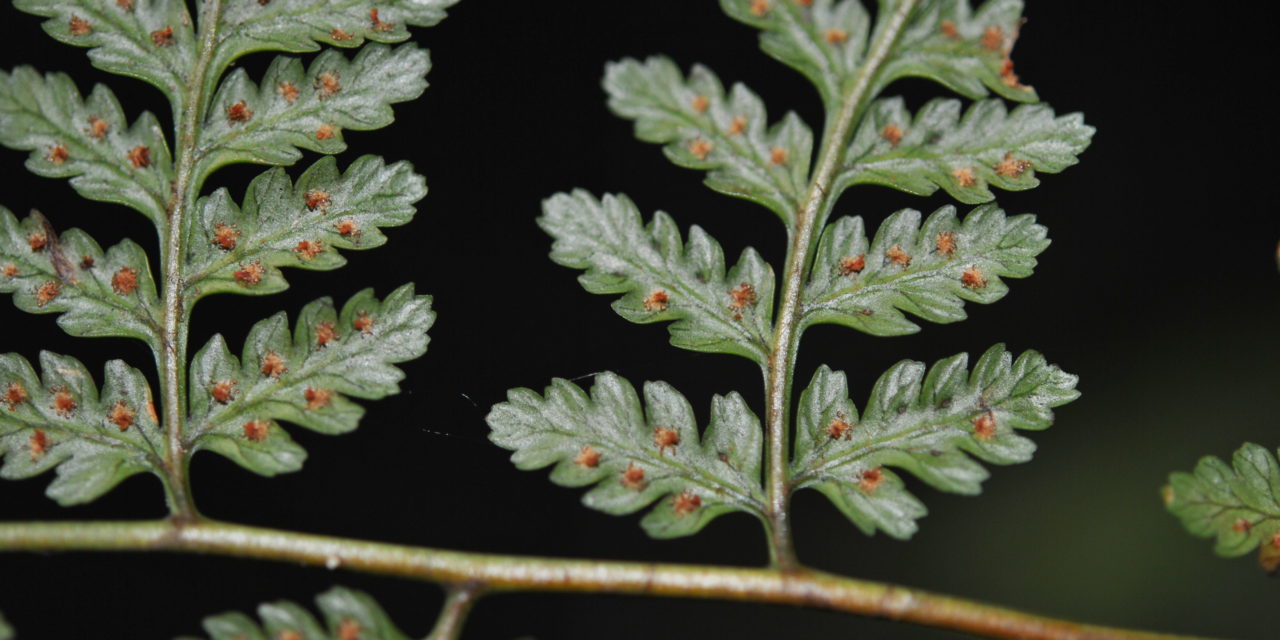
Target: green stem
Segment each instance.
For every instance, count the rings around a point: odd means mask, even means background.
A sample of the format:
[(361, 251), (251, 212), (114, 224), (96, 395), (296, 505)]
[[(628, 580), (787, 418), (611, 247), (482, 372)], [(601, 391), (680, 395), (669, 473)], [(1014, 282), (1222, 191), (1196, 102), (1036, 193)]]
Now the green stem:
[(176, 174), (172, 203), (163, 231), (164, 240), (161, 244), (163, 301), (164, 314), (159, 359), (164, 422), (167, 444), (165, 463), (167, 499), (172, 517), (190, 521), (198, 516), (190, 488), (188, 473), (189, 452), (184, 442), (183, 432), (186, 409), (186, 364), (188, 320), (184, 304), (182, 270), (185, 254), (183, 239), (184, 219), (194, 208), (200, 187), (196, 169), (198, 136), (205, 109), (206, 77), (217, 46), (217, 31), (222, 7), (221, 0), (204, 0), (197, 17), (200, 28), (196, 61), (184, 88), (175, 144)]
[(461, 636), (461, 632), (467, 616), (479, 595), (479, 589), (473, 584), (448, 588), (446, 599), (433, 630), (426, 640), (456, 640)]
[(950, 629), (991, 637), (1055, 640), (1174, 640), (1187, 637), (1086, 625), (883, 583), (853, 579), (808, 569), (785, 571), (779, 569), (580, 560), (473, 553), (372, 542), (237, 525), (205, 520), (187, 523), (163, 520), (131, 522), (40, 522), (0, 524), (0, 551), (170, 551), (257, 558), (351, 570), (454, 585), (474, 590), (603, 593), (726, 600), (812, 607)]
[(917, 0), (901, 0), (882, 24), (871, 45), (866, 58), (843, 97), (837, 113), (828, 113), (828, 124), (804, 206), (797, 212), (788, 250), (779, 305), (766, 373), (766, 506), (770, 527), (770, 556), (773, 565), (784, 570), (799, 567), (791, 539), (788, 506), (791, 489), (788, 474), (790, 409), (795, 363), (802, 326), (802, 308), (804, 284), (808, 277), (814, 248), (829, 205), (832, 179), (841, 163), (856, 120), (869, 96), (872, 82), (904, 27)]

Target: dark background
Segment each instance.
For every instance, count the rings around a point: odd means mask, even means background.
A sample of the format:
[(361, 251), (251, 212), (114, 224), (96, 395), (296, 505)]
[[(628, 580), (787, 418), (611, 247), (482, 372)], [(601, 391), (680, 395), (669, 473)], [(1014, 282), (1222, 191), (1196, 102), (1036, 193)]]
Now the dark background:
[[(996, 194), (1010, 213), (1036, 212), (1054, 240), (1035, 273), (994, 306), (969, 305), (969, 321), (884, 340), (832, 326), (808, 332), (797, 378), (804, 382), (820, 362), (847, 371), (859, 405), (879, 373), (902, 357), (928, 361), (1004, 341), (1015, 351), (1034, 347), (1081, 378), (1082, 399), (1060, 410), (1033, 463), (995, 470), (979, 499), (948, 495), (911, 483), (932, 510), (911, 542), (865, 537), (818, 494), (802, 493), (794, 502), (796, 539), (803, 562), (829, 571), (910, 585), (1086, 621), (1243, 638), (1274, 638), (1280, 583), (1265, 578), (1251, 558), (1222, 560), (1163, 510), (1157, 494), (1169, 471), (1191, 468), (1204, 453), (1227, 456), (1244, 440), (1280, 445), (1275, 391), (1280, 380), (1280, 282), (1275, 269), (1275, 105), (1260, 98), (1272, 76), (1260, 53), (1275, 25), (1223, 5), (1153, 2), (1089, 3), (1032, 1), (1015, 55), (1020, 75), (1060, 112), (1083, 111), (1099, 133), (1080, 164), (1030, 192)], [(758, 51), (754, 30), (724, 18), (713, 1), (524, 2), (464, 0), (439, 27), (416, 32), (436, 63), (424, 99), (397, 107), (397, 123), (381, 132), (349, 133), (344, 165), (362, 152), (411, 159), (432, 187), (416, 219), (377, 251), (347, 253), (351, 265), (338, 272), (289, 271), (290, 291), (270, 298), (217, 297), (199, 304), (193, 326), (193, 350), (219, 331), (236, 347), (253, 321), (327, 294), (341, 300), (370, 284), (381, 294), (408, 280), (434, 296), (438, 317), (428, 355), (406, 365), (405, 393), (373, 404), (359, 432), (336, 439), (291, 429), (311, 455), (301, 473), (261, 479), (214, 455), (198, 455), (192, 468), (199, 507), (210, 517), (276, 527), (447, 548), (542, 555), (751, 565), (767, 559), (759, 526), (747, 516), (722, 517), (695, 538), (649, 541), (632, 517), (614, 518), (579, 506), (580, 491), (557, 488), (540, 473), (518, 472), (486, 438), (485, 413), (509, 389), (610, 369), (634, 381), (663, 379), (681, 389), (705, 417), (711, 394), (739, 389), (760, 408), (759, 376), (746, 359), (669, 348), (665, 327), (629, 325), (545, 257), (550, 243), (534, 224), (542, 198), (573, 187), (629, 193), (646, 212), (661, 208), (712, 233), (732, 256), (749, 244), (776, 263), (783, 257), (783, 229), (765, 209), (701, 187), (701, 173), (676, 168), (606, 110), (599, 80), (606, 60), (665, 52), (683, 65), (705, 62), (728, 83), (743, 81), (760, 93), (776, 117), (791, 107), (818, 129), (818, 99), (802, 78)], [(428, 632), (441, 598), (434, 586), (277, 563), (174, 555), (0, 555), (0, 606), (25, 638), (164, 638), (198, 631), (201, 616), (281, 598), (305, 601), (336, 582), (370, 591), (412, 636)], [(536, 594), (487, 597), (472, 614), (466, 638), (835, 637), (944, 638), (953, 634), (822, 612), (754, 605), (616, 597)], [(0, 202), (19, 213), (38, 206), (59, 226), (85, 227), (105, 247), (128, 235), (154, 250), (154, 232), (142, 217), (122, 208), (79, 200), (65, 182), (25, 175), (22, 152), (2, 152)], [(91, 69), (82, 53), (43, 36), (40, 19), (0, 7), (0, 61), (73, 73), (86, 94), (94, 80), (111, 84), (133, 118), (144, 108), (169, 117), (158, 91)], [(91, 505), (63, 510), (42, 495), (48, 476), (0, 486), (0, 518), (146, 518), (164, 515), (159, 483), (139, 475)], [(48, 316), (28, 316), (2, 305), (3, 348), (34, 359), (41, 347), (78, 356), (99, 373), (104, 360), (119, 356), (146, 370), (152, 359), (140, 342), (65, 337)], [(848, 192), (836, 214), (862, 214), (873, 224), (901, 206), (929, 211), (949, 202), (865, 186)], [(238, 197), (257, 166), (217, 173), (209, 188), (228, 184)], [(944, 90), (919, 80), (890, 87), (916, 104)], [(269, 55), (245, 61), (259, 71)]]

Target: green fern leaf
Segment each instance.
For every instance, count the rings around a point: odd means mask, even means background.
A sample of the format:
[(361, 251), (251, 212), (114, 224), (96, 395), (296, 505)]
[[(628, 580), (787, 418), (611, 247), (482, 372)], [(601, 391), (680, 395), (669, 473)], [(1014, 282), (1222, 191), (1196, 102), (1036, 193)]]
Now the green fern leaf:
[(140, 79), (162, 90), (176, 106), (184, 86), (185, 79), (195, 64), (196, 39), (191, 27), (192, 20), (184, 1), (175, 0), (15, 0), (14, 4), (19, 10), (50, 18), (43, 25), (46, 32), (63, 43), (92, 48), (88, 55), (94, 66), (109, 72)]
[(65, 74), (55, 73), (42, 76), (29, 67), (18, 67), (11, 73), (0, 72), (0, 144), (16, 149), (32, 151), (26, 166), (35, 174), (48, 177), (71, 177), (70, 184), (83, 196), (90, 199), (121, 204), (136, 209), (158, 224), (164, 221), (174, 174), (167, 142), (157, 119), (146, 111), (130, 127), (114, 94), (103, 85), (96, 85), (87, 100), (83, 99), (71, 78)]
[(2, 613), (0, 613), (0, 640), (13, 640), (15, 637), (15, 632), (4, 617)]
[(1168, 510), (1179, 518), (1190, 533), (1200, 537), (1216, 537), (1215, 552), (1222, 556), (1236, 556), (1264, 547), (1280, 548), (1280, 473), (1280, 465), (1271, 451), (1257, 444), (1246, 443), (1234, 453), (1231, 467), (1216, 456), (1206, 456), (1199, 461), (1192, 473), (1177, 472), (1170, 475), (1170, 484), (1164, 493)]
[(155, 417), (150, 389), (142, 373), (118, 360), (108, 361), (101, 395), (87, 369), (76, 359), (46, 352), (40, 354), (42, 373), (38, 378), (28, 361), (15, 354), (0, 354), (0, 448), (4, 461), (0, 476), (9, 479), (29, 478), (56, 467), (57, 476), (46, 493), (64, 506), (88, 502), (107, 492), (123, 479), (147, 470), (163, 478), (164, 439)]
[(587, 270), (578, 280), (593, 294), (626, 294), (612, 305), (622, 317), (637, 323), (676, 321), (670, 328), (672, 345), (697, 351), (735, 353), (764, 364), (771, 329), (774, 288), (773, 270), (752, 248), (745, 249), (737, 265), (725, 273), (723, 252), (718, 243), (697, 226), (693, 227), (685, 244), (674, 221), (665, 213), (657, 212), (647, 227), (643, 225), (638, 208), (625, 196), (606, 195), (601, 201), (582, 189), (570, 194), (558, 194), (544, 202), (540, 226), (555, 238), (551, 258), (564, 266)]
[(904, 311), (933, 322), (948, 323), (965, 319), (964, 302), (991, 303), (1008, 293), (1000, 277), (1029, 277), (1036, 264), (1036, 256), (1048, 246), (1047, 231), (1029, 214), (1008, 217), (994, 205), (982, 205), (960, 221), (951, 205), (938, 209), (921, 225), (921, 213), (907, 208), (888, 217), (869, 244), (860, 217), (844, 217), (828, 226), (821, 239), (811, 277), (805, 291), (804, 323), (839, 323), (881, 337), (918, 332), (919, 326), (904, 317)]
[(1038, 98), (1034, 89), (1021, 83), (1009, 58), (1022, 22), (1023, 1), (1019, 0), (986, 0), (975, 13), (967, 0), (923, 0), (911, 14), (900, 36), (894, 43), (873, 85), (872, 95), (878, 94), (892, 81), (906, 77), (920, 77), (935, 81), (968, 98), (977, 99), (989, 95), (989, 91), (1010, 100), (1022, 102), (1036, 102)]
[(760, 37), (761, 48), (771, 56), (801, 72), (815, 84), (827, 106), (832, 109), (838, 105), (843, 88), (853, 77), (862, 63), (866, 50), (870, 19), (860, 0), (846, 0), (839, 2), (825, 0), (803, 3), (781, 0), (774, 2), (760, 2), (756, 0), (721, 0), (722, 9), (731, 17), (762, 30)]
[(709, 171), (705, 184), (717, 191), (753, 201), (772, 209), (789, 225), (803, 202), (813, 144), (811, 130), (793, 113), (788, 113), (781, 122), (767, 128), (768, 121), (764, 105), (758, 96), (741, 84), (735, 85), (727, 97), (718, 78), (706, 68), (696, 64), (686, 80), (673, 62), (663, 57), (652, 57), (644, 62), (628, 59), (607, 65), (604, 85), (610, 96), (609, 106), (616, 114), (635, 120), (636, 136), (644, 141), (667, 144), (664, 150), (669, 159), (681, 166)]
[(395, 48), (379, 45), (365, 46), (350, 62), (338, 51), (328, 50), (318, 55), (305, 71), (299, 59), (283, 56), (276, 58), (268, 69), (260, 86), (253, 83), (244, 69), (236, 70), (225, 80), (214, 97), (198, 143), (200, 162), (196, 174), (203, 178), (222, 165), (243, 162), (289, 166), (301, 158), (301, 149), (331, 154), (346, 150), (342, 130), (370, 130), (386, 126), (394, 120), (391, 104), (419, 97), (427, 86), (425, 76), (430, 66), (428, 53), (410, 44)]
[(446, 17), (446, 10), (458, 0), (274, 0), (267, 3), (237, 2), (228, 4), (221, 13), (219, 29), (220, 36), (212, 67), (218, 74), (237, 57), (256, 51), (308, 52), (318, 50), (321, 43), (339, 47), (359, 47), (367, 40), (386, 43), (401, 42), (409, 37), (408, 26), (432, 27)]
[(608, 372), (597, 375), (589, 395), (568, 380), (556, 379), (542, 397), (530, 389), (511, 389), (507, 402), (496, 405), (486, 419), (492, 429), (490, 440), (515, 452), (511, 458), (519, 469), (532, 470), (556, 464), (550, 479), (559, 485), (572, 487), (597, 485), (582, 498), (585, 505), (615, 515), (633, 513), (667, 496), (640, 523), (651, 536), (661, 538), (692, 535), (720, 514), (741, 510), (762, 517), (764, 499), (760, 485), (761, 435), (760, 422), (737, 393), (714, 398), (711, 422), (700, 443), (693, 411), (686, 399), (665, 382), (645, 383), (643, 408), (634, 388), (623, 378)]
[(340, 587), (335, 587), (315, 598), (324, 619), (323, 624), (303, 607), (288, 601), (262, 604), (256, 609), (261, 625), (243, 613), (231, 612), (208, 617), (203, 622), (203, 627), (211, 640), (272, 640), (295, 637), (300, 640), (346, 640), (357, 637), (363, 640), (409, 640), (398, 629), (374, 599), (365, 593)]
[(934, 100), (923, 106), (913, 120), (900, 97), (875, 102), (860, 125), (845, 156), (845, 163), (834, 181), (836, 194), (853, 184), (879, 184), (918, 195), (930, 195), (940, 187), (963, 203), (981, 203), (995, 199), (988, 186), (1009, 190), (1025, 190), (1039, 185), (1035, 172), (1056, 173), (1076, 163), (1078, 155), (1087, 147), (1095, 128), (1083, 124), (1081, 113), (1057, 117), (1047, 105), (1021, 105), (1009, 113), (999, 99), (975, 102), (962, 116), (959, 100)]
[(31, 313), (60, 313), (58, 324), (73, 336), (119, 336), (139, 338), (158, 350), (160, 306), (146, 253), (139, 245), (127, 239), (104, 252), (92, 238), (79, 229), (71, 229), (59, 235), (36, 213), (21, 222), (4, 207), (0, 207), (0, 292), (13, 292), (16, 307)]
[(1052, 409), (1076, 398), (1076, 377), (1065, 373), (1031, 350), (1015, 359), (998, 344), (983, 354), (969, 374), (967, 353), (937, 362), (927, 373), (924, 363), (903, 360), (880, 377), (861, 417), (849, 399), (845, 374), (821, 367), (800, 400), (792, 475), (796, 488), (814, 488), (829, 496), (839, 509), (868, 535), (879, 528), (895, 538), (909, 538), (917, 528), (916, 519), (927, 513), (923, 504), (903, 488), (901, 478), (884, 467), (891, 466), (909, 472), (939, 490), (974, 495), (989, 473), (965, 453), (997, 465), (1029, 461), (1035, 444), (1013, 430), (1042, 430), (1052, 425)]
[(186, 231), (187, 263), (184, 268), (188, 305), (207, 295), (222, 292), (264, 295), (284, 290), (288, 285), (279, 270), (280, 266), (320, 270), (336, 269), (346, 263), (337, 249), (367, 249), (382, 245), (387, 240), (378, 227), (402, 225), (409, 222), (415, 212), (414, 204), (427, 194), (424, 180), (407, 161), (388, 165), (378, 156), (361, 156), (341, 174), (333, 157), (320, 158), (292, 184), (284, 169), (271, 169), (254, 179), (247, 190), (243, 207), (237, 207), (225, 188), (201, 199)]
[(419, 357), (427, 350), (427, 330), (435, 320), (428, 296), (414, 296), (413, 285), (404, 285), (379, 302), (369, 288), (357, 294), (338, 311), (329, 297), (304, 306), (291, 337), (284, 312), (256, 324), (249, 333), (240, 360), (231, 354), (220, 334), (216, 336), (192, 358), (190, 378), (188, 431), (193, 450), (206, 449), (218, 452), (256, 473), (270, 475), (299, 469), (306, 454), (273, 420), (283, 420), (326, 434), (341, 434), (355, 429), (364, 410), (345, 396), (375, 400), (398, 392), (403, 371), (392, 365)]

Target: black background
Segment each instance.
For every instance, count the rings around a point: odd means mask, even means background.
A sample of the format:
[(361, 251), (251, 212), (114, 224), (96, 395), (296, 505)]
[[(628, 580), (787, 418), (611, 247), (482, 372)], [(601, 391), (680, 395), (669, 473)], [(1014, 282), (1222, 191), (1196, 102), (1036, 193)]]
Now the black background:
[[(1266, 100), (1274, 25), (1227, 3), (1031, 1), (1015, 56), (1021, 76), (1061, 113), (1081, 110), (1099, 131), (1081, 163), (1030, 192), (996, 194), (1009, 212), (1036, 212), (1054, 240), (1031, 280), (1010, 282), (1012, 293), (994, 306), (969, 305), (970, 320), (902, 338), (878, 339), (832, 326), (808, 332), (797, 377), (803, 382), (820, 362), (847, 371), (859, 405), (879, 373), (902, 357), (928, 361), (1004, 341), (1015, 351), (1034, 347), (1081, 378), (1082, 399), (1062, 409), (1031, 464), (994, 470), (982, 497), (965, 499), (911, 484), (932, 510), (911, 542), (863, 536), (817, 493), (795, 499), (796, 539), (803, 562), (836, 572), (911, 585), (1088, 621), (1233, 637), (1274, 638), (1279, 584), (1264, 577), (1250, 559), (1221, 560), (1162, 510), (1157, 493), (1169, 470), (1190, 468), (1202, 454), (1228, 455), (1244, 440), (1280, 445), (1274, 399), (1280, 378), (1276, 246), (1274, 105)], [(432, 188), (412, 225), (390, 231), (385, 249), (348, 253), (350, 265), (338, 272), (288, 272), (289, 292), (269, 298), (215, 297), (197, 306), (192, 349), (219, 331), (236, 347), (253, 321), (327, 294), (341, 300), (370, 284), (381, 294), (408, 280), (434, 296), (438, 317), (427, 356), (406, 365), (405, 393), (373, 404), (359, 431), (337, 439), (291, 430), (311, 454), (302, 472), (274, 479), (257, 478), (217, 456), (199, 455), (192, 466), (198, 503), (210, 517), (290, 529), (457, 549), (543, 555), (737, 564), (766, 561), (760, 527), (747, 516), (722, 517), (695, 538), (652, 542), (630, 518), (609, 517), (579, 506), (580, 491), (554, 487), (541, 472), (518, 472), (486, 438), (485, 413), (509, 389), (610, 369), (634, 381), (664, 379), (683, 391), (705, 417), (711, 394), (740, 389), (760, 410), (759, 376), (746, 359), (673, 350), (664, 327), (629, 325), (545, 257), (550, 242), (534, 224), (542, 198), (573, 187), (629, 193), (643, 210), (667, 209), (681, 225), (700, 224), (733, 254), (750, 244), (777, 264), (785, 235), (771, 212), (703, 188), (700, 174), (669, 165), (656, 147), (633, 140), (629, 123), (609, 115), (598, 83), (606, 60), (664, 52), (683, 65), (706, 62), (727, 84), (742, 80), (762, 95), (775, 117), (792, 108), (816, 127), (820, 122), (817, 96), (801, 77), (759, 52), (753, 30), (723, 17), (714, 1), (522, 2), (464, 0), (439, 27), (415, 32), (435, 61), (423, 99), (396, 107), (397, 123), (379, 132), (350, 133), (343, 166), (362, 152), (412, 160)], [(427, 633), (441, 598), (432, 585), (276, 563), (173, 555), (0, 555), (0, 607), (26, 638), (162, 638), (197, 632), (202, 615), (282, 598), (306, 601), (336, 582), (370, 591), (412, 636)], [(483, 599), (467, 627), (466, 638), (809, 637), (944, 638), (953, 634), (827, 613), (766, 606), (599, 596), (505, 595)], [(32, 178), (22, 169), (25, 153), (2, 152), (0, 202), (18, 213), (39, 206), (58, 227), (81, 226), (106, 246), (128, 235), (154, 250), (154, 232), (142, 217), (122, 208), (79, 200), (64, 181)], [(53, 42), (29, 15), (0, 8), (0, 60), (71, 72), (86, 94), (94, 80), (111, 84), (132, 116), (147, 108), (167, 119), (168, 108), (154, 89), (91, 69), (82, 52)], [(164, 515), (159, 484), (139, 475), (91, 505), (62, 510), (42, 495), (48, 476), (0, 486), (0, 519), (145, 518)], [(5, 304), (0, 310), (0, 347), (34, 359), (40, 348), (77, 355), (98, 372), (106, 359), (121, 357), (145, 369), (152, 359), (140, 342), (65, 337), (48, 316), (30, 317)], [(849, 191), (835, 213), (864, 215), (872, 225), (901, 206), (929, 211), (948, 202), (868, 187)], [(208, 188), (226, 185), (238, 196), (257, 166), (218, 172)], [(915, 105), (944, 90), (920, 80), (891, 86)], [(245, 61), (258, 74), (269, 55)]]

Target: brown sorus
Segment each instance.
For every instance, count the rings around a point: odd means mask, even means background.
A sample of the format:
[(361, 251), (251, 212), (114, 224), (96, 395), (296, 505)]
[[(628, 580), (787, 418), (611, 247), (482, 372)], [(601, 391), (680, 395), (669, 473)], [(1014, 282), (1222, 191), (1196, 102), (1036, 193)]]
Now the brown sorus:
[(307, 191), (304, 195), (304, 202), (307, 209), (313, 211), (331, 205), (332, 201), (331, 195), (328, 192), (321, 189), (314, 189)]
[(46, 434), (41, 429), (35, 429), (28, 441), (28, 445), (30, 452), (30, 457), (32, 462), (39, 460), (46, 452), (50, 444), (50, 440)]
[(731, 300), (729, 308), (736, 311), (740, 311), (750, 306), (754, 306), (757, 301), (757, 296), (756, 291), (753, 285), (747, 282), (743, 282), (729, 291)]
[(302, 260), (309, 260), (313, 259), (323, 251), (323, 245), (318, 241), (302, 240), (295, 246), (294, 251)]
[(292, 104), (297, 98), (299, 94), (299, 90), (293, 82), (284, 81), (277, 83), (277, 92), (285, 99), (287, 103)]
[(646, 311), (653, 312), (658, 312), (667, 310), (669, 306), (669, 296), (665, 290), (657, 289), (650, 292), (648, 296), (643, 301), (643, 306)]
[(247, 422), (242, 426), (244, 437), (252, 442), (260, 442), (266, 439), (268, 435), (270, 423), (266, 421), (254, 419)]
[(865, 254), (860, 254), (856, 256), (846, 257), (841, 260), (838, 267), (841, 275), (850, 275), (859, 273), (865, 269)]
[(732, 120), (727, 132), (731, 135), (739, 135), (743, 133), (747, 122), (745, 116), (737, 116)]
[(394, 29), (395, 23), (393, 22), (380, 20), (379, 11), (376, 7), (370, 10), (370, 19), (373, 30), (377, 32), (387, 32)]
[(96, 262), (94, 257), (87, 255), (83, 255), (80, 264), (80, 268), (83, 270), (89, 270), (94, 268)]
[(58, 143), (51, 147), (46, 156), (46, 160), (55, 165), (62, 165), (69, 157), (69, 152), (67, 148), (64, 144)]
[(260, 261), (255, 261), (250, 263), (240, 265), (240, 268), (233, 273), (233, 277), (241, 284), (247, 286), (256, 285), (260, 283), (265, 271)]
[(992, 51), (998, 50), (1003, 46), (1004, 36), (1002, 29), (997, 26), (989, 26), (984, 31), (980, 41), (981, 46), (986, 49)]
[(344, 41), (352, 39), (354, 37), (352, 35), (339, 28), (334, 28), (329, 34), (332, 39), (336, 41)]
[(5, 278), (9, 279), (15, 277), (19, 275), (19, 271), (17, 267), (12, 263), (8, 263), (4, 265), (2, 272)]
[(148, 167), (151, 163), (150, 155), (150, 151), (148, 147), (144, 145), (138, 145), (128, 151), (126, 157), (132, 166), (139, 169)]
[(957, 248), (955, 232), (945, 231), (938, 234), (935, 240), (935, 247), (937, 252), (948, 257), (952, 256)]
[(858, 482), (860, 489), (865, 493), (869, 494), (874, 492), (884, 481), (885, 476), (881, 469), (879, 467), (872, 469), (863, 471)]
[(327, 71), (318, 75), (313, 83), (313, 87), (318, 91), (321, 98), (328, 98), (340, 92), (341, 88), (340, 75), (335, 71)]
[(346, 218), (335, 223), (335, 228), (340, 235), (347, 238), (360, 236), (361, 232), (357, 223), (351, 218)]
[(119, 431), (124, 432), (133, 424), (137, 413), (132, 409), (122, 400), (114, 403), (108, 412), (107, 417), (109, 421), (117, 427)]
[(334, 136), (334, 127), (330, 124), (325, 123), (317, 127), (315, 134), (315, 139), (321, 140), (332, 139)]
[(226, 113), (228, 122), (233, 125), (247, 122), (252, 118), (254, 114), (253, 110), (248, 107), (245, 101), (242, 100), (227, 107)]
[(975, 266), (969, 266), (961, 275), (960, 281), (963, 287), (975, 290), (987, 287), (987, 280), (982, 271)]
[(330, 404), (333, 391), (328, 389), (307, 387), (304, 392), (304, 398), (306, 401), (306, 409), (312, 411), (324, 408)]
[(634, 491), (641, 491), (647, 486), (644, 469), (633, 463), (629, 463), (628, 467), (621, 472), (621, 483), (624, 488)]
[(375, 323), (371, 314), (362, 310), (357, 312), (356, 316), (351, 323), (354, 330), (366, 335), (371, 333)]
[(757, 17), (763, 17), (767, 15), (770, 9), (770, 3), (766, 0), (752, 0), (750, 7), (751, 13)]
[(46, 233), (38, 231), (28, 235), (27, 239), (31, 252), (40, 252), (47, 246), (49, 237)]
[(1031, 166), (1031, 162), (1023, 160), (1014, 159), (1010, 152), (1006, 152), (1003, 157), (1002, 161), (996, 164), (993, 168), (997, 174), (1013, 178), (1019, 178)]
[(687, 489), (680, 492), (673, 500), (673, 511), (677, 517), (683, 517), (697, 510), (701, 505), (701, 498)]
[(61, 287), (57, 281), (48, 281), (37, 288), (35, 292), (37, 307), (43, 307), (58, 297), (61, 292)]
[(837, 415), (826, 428), (826, 432), (831, 439), (836, 440), (848, 440), (851, 436), (851, 426), (847, 421), (843, 415)]
[(228, 225), (222, 222), (217, 222), (214, 227), (214, 231), (212, 239), (212, 243), (221, 249), (227, 251), (235, 249), (237, 245), (241, 232), (233, 225)]
[(830, 28), (824, 33), (824, 37), (827, 42), (831, 44), (842, 44), (848, 40), (848, 33), (846, 30), (837, 28)]
[(594, 468), (598, 466), (601, 458), (601, 453), (592, 447), (588, 445), (583, 446), (573, 461), (576, 465), (589, 468)]
[(680, 443), (680, 436), (675, 430), (664, 426), (659, 426), (654, 429), (654, 443), (658, 448), (660, 455), (664, 455), (668, 448), (674, 450)]
[(156, 47), (165, 47), (170, 46), (174, 43), (172, 26), (166, 25), (163, 29), (159, 29), (151, 32), (150, 37)]
[(27, 401), (29, 397), (25, 388), (19, 381), (11, 381), (7, 386), (3, 401), (7, 404), (8, 410), (13, 411), (17, 405)]
[(959, 186), (966, 187), (974, 186), (976, 183), (976, 179), (971, 168), (957, 168), (952, 171), (951, 174)]
[(78, 36), (89, 35), (93, 30), (89, 22), (77, 15), (73, 14), (69, 20), (68, 25), (68, 29), (71, 35)]
[(226, 404), (233, 400), (235, 395), (235, 391), (238, 381), (234, 379), (218, 380), (210, 387), (210, 394), (214, 400), (222, 404)]
[(270, 351), (261, 357), (260, 361), (262, 375), (274, 378), (279, 378), (283, 373), (287, 372), (287, 366), (284, 359), (277, 353), (273, 351)]
[(905, 268), (909, 267), (912, 261), (912, 257), (903, 250), (900, 245), (895, 245), (885, 252), (884, 257), (888, 263), (901, 268)]
[(95, 115), (92, 115), (87, 119), (88, 127), (85, 131), (87, 135), (94, 139), (102, 139), (109, 130), (109, 123)]
[(890, 123), (885, 125), (880, 132), (880, 136), (889, 142), (892, 148), (896, 148), (899, 144), (903, 136), (903, 130), (895, 124)]
[(691, 100), (691, 105), (695, 112), (699, 114), (705, 113), (709, 105), (709, 99), (703, 95), (697, 95)]
[(996, 421), (993, 412), (987, 410), (972, 420), (975, 435), (978, 439), (986, 441), (993, 439), (996, 435)]
[(949, 20), (945, 20), (940, 25), (940, 32), (946, 37), (953, 40), (959, 38), (959, 33), (956, 24)]
[(689, 153), (701, 160), (705, 160), (713, 149), (713, 145), (708, 141), (701, 139), (696, 139), (688, 147)]
[(59, 387), (53, 391), (53, 403), (49, 406), (59, 415), (63, 417), (68, 417), (74, 412), (78, 405), (69, 389), (65, 387)]
[(774, 165), (781, 165), (786, 163), (788, 159), (788, 154), (787, 150), (779, 147), (773, 147), (770, 151), (770, 162)]
[(335, 329), (334, 323), (329, 321), (323, 321), (316, 324), (314, 331), (316, 347), (323, 347), (338, 339), (338, 335)]
[(123, 266), (112, 275), (111, 283), (112, 289), (118, 295), (127, 295), (133, 292), (137, 286), (137, 270), (128, 266)]

